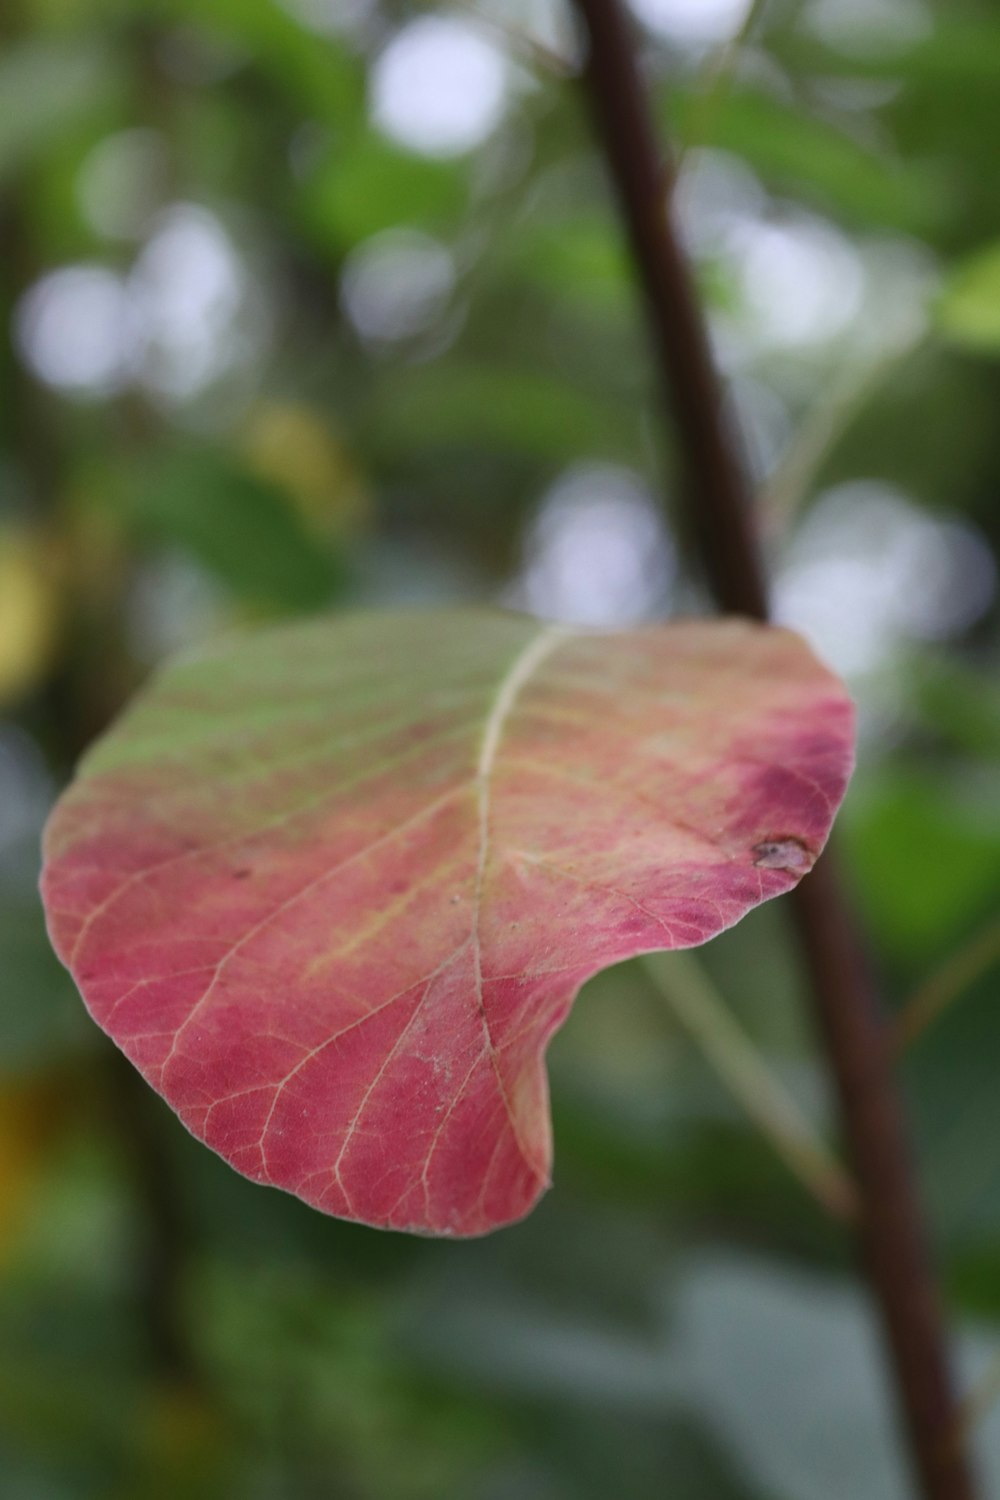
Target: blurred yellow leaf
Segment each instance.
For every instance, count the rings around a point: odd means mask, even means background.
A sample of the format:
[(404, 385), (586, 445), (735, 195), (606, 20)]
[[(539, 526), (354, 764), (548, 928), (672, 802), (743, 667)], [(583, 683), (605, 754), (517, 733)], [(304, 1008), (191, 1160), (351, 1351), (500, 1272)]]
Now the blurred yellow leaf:
[(50, 1077), (0, 1080), (0, 1183), (4, 1184), (0, 1198), (0, 1263), (4, 1260), (16, 1240), (30, 1202), (32, 1190), (37, 1182), (50, 1144), (58, 1131), (61, 1112), (57, 1092)]
[(0, 531), (0, 706), (12, 702), (34, 687), (47, 670), (56, 646), (59, 618), (58, 581), (53, 557), (46, 541), (25, 531), (4, 526)]
[(369, 522), (370, 499), (357, 464), (324, 420), (302, 403), (262, 402), (253, 410), (248, 421), (242, 446), (252, 474), (277, 486), (287, 496), (306, 523), (322, 534), (344, 535), (359, 531)]
[(162, 1476), (165, 1472), (177, 1479), (204, 1472), (207, 1464), (218, 1454), (224, 1434), (218, 1412), (209, 1404), (201, 1391), (189, 1385), (169, 1384), (152, 1388), (145, 1402), (137, 1435), (147, 1456), (154, 1460), (157, 1472)]

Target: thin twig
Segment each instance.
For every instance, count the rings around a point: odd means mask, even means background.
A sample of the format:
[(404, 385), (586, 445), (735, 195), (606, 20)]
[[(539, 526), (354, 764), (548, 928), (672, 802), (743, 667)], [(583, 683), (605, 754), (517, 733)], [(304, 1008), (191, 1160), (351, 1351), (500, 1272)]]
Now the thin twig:
[(895, 1019), (893, 1030), (894, 1046), (901, 1051), (919, 1038), (933, 1022), (955, 1002), (971, 984), (1000, 959), (1000, 919), (993, 919), (957, 950), (914, 991)]
[(690, 126), (677, 152), (677, 168), (678, 174), (690, 150), (709, 144), (718, 110), (730, 86), (742, 55), (758, 26), (768, 0), (752, 0), (739, 27), (714, 54), (707, 68), (693, 107)]
[(183, 1306), (184, 1286), (190, 1255), (190, 1235), (174, 1166), (160, 1132), (157, 1103), (139, 1074), (117, 1049), (105, 1047), (98, 1065), (105, 1093), (108, 1124), (121, 1150), (129, 1190), (137, 1207), (137, 1238), (134, 1251), (135, 1296), (153, 1365), (159, 1375), (173, 1381), (194, 1384), (199, 1378)]
[(475, 0), (451, 0), (451, 7), (466, 15), (485, 30), (499, 36), (521, 60), (525, 64), (544, 74), (550, 74), (558, 78), (569, 78), (578, 71), (572, 58), (541, 41), (514, 23), (502, 17), (488, 14), (482, 10)]
[(814, 404), (805, 411), (771, 474), (759, 489), (758, 504), (762, 527), (770, 537), (779, 537), (786, 533), (809, 497), (821, 469), (854, 419), (903, 357), (914, 352), (917, 340), (913, 339), (858, 364), (830, 374)]
[(675, 1017), (695, 1041), (709, 1065), (793, 1173), (825, 1210), (848, 1222), (857, 1216), (857, 1192), (847, 1172), (819, 1135), (715, 989), (702, 965), (689, 953), (677, 952), (666, 955), (646, 955), (644, 966)]
[[(881, 1319), (911, 1461), (925, 1500), (973, 1500), (970, 1470), (953, 1441), (957, 1408), (937, 1292), (930, 1266), (898, 1095), (892, 1072), (889, 1041), (868, 966), (827, 855), (801, 883), (791, 900), (821, 1031), (837, 1089), (845, 1141), (858, 1186), (860, 1248)], [(695, 294), (692, 274), (673, 221), (668, 185), (630, 27), (619, 0), (575, 0), (589, 40), (584, 79), (608, 161), (646, 303), (650, 335), (664, 389), (666, 414), (684, 461), (688, 516), (695, 532), (702, 565), (721, 610), (767, 618), (767, 594), (752, 510), (751, 488), (712, 357), (705, 321)]]

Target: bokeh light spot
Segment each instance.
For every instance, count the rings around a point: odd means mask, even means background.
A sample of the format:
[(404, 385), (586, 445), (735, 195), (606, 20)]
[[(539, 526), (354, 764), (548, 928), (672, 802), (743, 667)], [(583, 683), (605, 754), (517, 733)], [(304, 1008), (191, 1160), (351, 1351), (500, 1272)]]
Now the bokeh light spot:
[(455, 284), (455, 266), (447, 249), (431, 237), (412, 230), (389, 230), (370, 238), (355, 249), (346, 261), (341, 278), (341, 299), (350, 320), (363, 339), (375, 343), (389, 343), (413, 337), (429, 328), (442, 314)]
[(66, 393), (94, 397), (108, 396), (124, 387), (135, 366), (138, 348), (138, 331), (126, 285), (121, 277), (106, 267), (80, 263), (52, 271), (35, 282), (19, 301), (15, 313), (15, 338), (20, 351), (30, 369), (44, 382)]
[(371, 81), (371, 113), (376, 126), (387, 136), (416, 153), (434, 157), (462, 155), (484, 142), (501, 120), (507, 97), (507, 64), (502, 52), (473, 25), (458, 19), (432, 16), (413, 21), (398, 31), (376, 60)]
[(677, 572), (676, 555), (658, 506), (639, 478), (629, 470), (611, 465), (578, 465), (564, 472), (546, 493), (526, 537), (524, 566), (520, 576), (508, 593), (507, 603), (547, 617), (581, 625), (623, 626), (664, 612)]

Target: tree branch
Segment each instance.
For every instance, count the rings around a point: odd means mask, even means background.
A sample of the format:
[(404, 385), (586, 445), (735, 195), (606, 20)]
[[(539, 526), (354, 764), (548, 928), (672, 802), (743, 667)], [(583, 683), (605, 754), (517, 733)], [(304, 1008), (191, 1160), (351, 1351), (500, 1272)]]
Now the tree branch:
[[(957, 1409), (938, 1300), (929, 1262), (885, 1028), (867, 964), (827, 855), (792, 895), (792, 909), (811, 982), (819, 1027), (837, 1088), (844, 1136), (860, 1193), (859, 1232), (861, 1253), (880, 1316), (912, 1464), (925, 1500), (973, 1500), (972, 1480), (964, 1458), (954, 1447)], [(717, 371), (691, 271), (669, 208), (671, 177), (658, 148), (635, 45), (619, 0), (575, 0), (588, 40), (584, 81), (613, 179), (647, 309), (648, 323), (670, 423), (683, 461), (687, 511), (705, 576), (721, 610), (767, 618), (767, 588), (753, 519), (751, 487)]]

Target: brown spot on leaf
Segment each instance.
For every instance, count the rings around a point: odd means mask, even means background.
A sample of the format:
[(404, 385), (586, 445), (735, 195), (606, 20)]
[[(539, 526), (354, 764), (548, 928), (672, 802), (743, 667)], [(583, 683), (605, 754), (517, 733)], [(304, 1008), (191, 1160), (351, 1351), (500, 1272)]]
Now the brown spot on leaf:
[(814, 860), (814, 855), (803, 841), (794, 836), (783, 836), (759, 842), (753, 849), (755, 866), (770, 869), (780, 869), (792, 871), (804, 871), (810, 868)]

